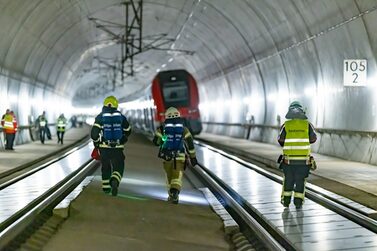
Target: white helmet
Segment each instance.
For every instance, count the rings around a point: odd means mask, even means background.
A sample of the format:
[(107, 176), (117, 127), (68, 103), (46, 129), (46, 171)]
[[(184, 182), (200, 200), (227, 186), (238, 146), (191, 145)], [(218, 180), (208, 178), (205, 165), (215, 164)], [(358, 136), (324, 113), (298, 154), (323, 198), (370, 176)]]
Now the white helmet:
[(179, 118), (180, 116), (180, 112), (174, 107), (170, 107), (166, 110), (165, 114), (165, 118), (167, 119), (174, 118)]

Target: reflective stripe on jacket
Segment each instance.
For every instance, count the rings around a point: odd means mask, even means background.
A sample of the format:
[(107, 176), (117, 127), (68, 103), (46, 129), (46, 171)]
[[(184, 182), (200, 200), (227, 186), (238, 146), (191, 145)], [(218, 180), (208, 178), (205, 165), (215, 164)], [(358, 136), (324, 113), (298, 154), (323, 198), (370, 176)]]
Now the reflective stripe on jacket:
[(64, 119), (58, 119), (57, 124), (57, 131), (60, 132), (65, 132), (65, 130), (66, 124)]
[(14, 119), (14, 117), (10, 114), (6, 114), (4, 117), (4, 121), (3, 128), (6, 129), (14, 129), (14, 123), (13, 125)]
[(47, 123), (48, 122), (44, 119), (40, 119), (39, 122), (39, 126), (41, 127), (45, 127)]
[(292, 119), (294, 120), (289, 120), (285, 122), (286, 135), (283, 148), (283, 153), (286, 159), (291, 160), (305, 160), (309, 158), (311, 152), (309, 138), (309, 124), (307, 120)]

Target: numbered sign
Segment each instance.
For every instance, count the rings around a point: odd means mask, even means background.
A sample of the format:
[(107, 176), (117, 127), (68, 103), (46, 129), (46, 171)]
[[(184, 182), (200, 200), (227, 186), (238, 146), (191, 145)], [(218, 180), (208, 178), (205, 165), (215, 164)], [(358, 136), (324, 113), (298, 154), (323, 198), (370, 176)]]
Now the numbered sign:
[(344, 85), (347, 86), (365, 86), (367, 83), (367, 60), (349, 59), (351, 60), (344, 60)]

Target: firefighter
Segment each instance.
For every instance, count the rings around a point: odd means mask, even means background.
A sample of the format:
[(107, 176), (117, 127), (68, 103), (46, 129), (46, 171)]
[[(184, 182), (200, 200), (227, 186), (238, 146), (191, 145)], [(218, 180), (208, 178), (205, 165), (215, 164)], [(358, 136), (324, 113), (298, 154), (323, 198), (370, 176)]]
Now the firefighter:
[(281, 202), (284, 207), (288, 207), (291, 201), (292, 193), (294, 198), (293, 202), (297, 209), (301, 208), (304, 201), (305, 193), (305, 186), (306, 178), (308, 177), (310, 169), (316, 167), (313, 157), (311, 155), (310, 144), (314, 143), (317, 138), (312, 124), (309, 121), (302, 106), (299, 102), (295, 101), (290, 104), (287, 115), (284, 117), (288, 120), (282, 125), (278, 139), (279, 144), (283, 147), (283, 154), (279, 159), (280, 167), (278, 167), (284, 171), (284, 179), (281, 198)]
[(41, 143), (44, 144), (46, 135), (48, 128), (47, 130), (48, 124), (48, 122), (46, 118), (45, 111), (42, 111), (44, 112), (40, 115), (38, 117), (36, 121), (36, 125), (37, 125), (39, 131), (39, 135)]
[(65, 131), (67, 121), (63, 114), (62, 114), (58, 117), (56, 125), (57, 127), (57, 132), (58, 142), (56, 143), (60, 143), (63, 144), (63, 139)]
[(180, 116), (180, 112), (174, 107), (171, 107), (166, 110), (164, 123), (156, 130), (153, 142), (155, 145), (160, 146), (158, 157), (163, 159), (163, 167), (166, 173), (166, 179), (168, 194), (168, 200), (175, 204), (178, 204), (180, 191), (182, 186), (182, 179), (183, 173), (187, 165), (191, 165), (193, 166), (197, 164), (196, 154), (192, 136), (188, 128), (183, 125), (183, 121)]
[(123, 152), (125, 143), (126, 143), (131, 132), (131, 127), (126, 118), (117, 110), (118, 106), (118, 100), (113, 96), (107, 96), (104, 101), (102, 111), (95, 119), (94, 125), (91, 130), (91, 135), (95, 148), (99, 149), (101, 163), (102, 165), (101, 169), (102, 173), (102, 188), (105, 193), (112, 193), (113, 196), (116, 196), (118, 192), (118, 188), (122, 178), (124, 170), (124, 161), (125, 157)]
[(14, 150), (13, 147), (14, 142), (15, 138), (15, 135), (18, 129), (18, 126), (16, 118), (13, 111), (7, 110), (6, 114), (4, 114), (3, 119), (2, 117), (1, 123), (3, 127), (5, 135), (6, 142), (5, 149), (8, 150)]

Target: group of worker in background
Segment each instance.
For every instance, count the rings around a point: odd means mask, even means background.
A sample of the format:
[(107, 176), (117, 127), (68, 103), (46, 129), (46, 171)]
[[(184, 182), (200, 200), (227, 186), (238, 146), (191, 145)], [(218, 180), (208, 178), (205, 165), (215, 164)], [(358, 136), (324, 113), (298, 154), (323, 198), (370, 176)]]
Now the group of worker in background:
[[(13, 147), (16, 133), (18, 130), (18, 125), (16, 117), (13, 111), (7, 109), (1, 120), (1, 125), (3, 129), (4, 136), (5, 142), (5, 150), (14, 150)], [(51, 134), (45, 112), (44, 110), (43, 113), (39, 116), (35, 122), (35, 126), (38, 130), (39, 134), (39, 138), (42, 144), (44, 144), (46, 137), (51, 140)], [(63, 144), (63, 140), (66, 127), (67, 121), (62, 113), (58, 118), (56, 122), (56, 126), (58, 141), (57, 143)]]
[[(45, 114), (45, 110), (44, 112), (40, 115), (39, 115), (36, 121), (36, 126), (38, 129), (39, 133), (39, 137), (42, 144), (44, 144), (45, 138), (52, 139), (50, 130), (48, 126), (48, 121)], [(57, 143), (59, 143), (63, 144), (63, 140), (66, 127), (67, 123), (67, 121), (63, 114), (61, 114), (57, 119), (56, 124), (56, 128), (58, 140)]]
[[(123, 176), (124, 170), (124, 161), (125, 157), (123, 152), (125, 143), (126, 143), (131, 132), (131, 127), (126, 117), (122, 115), (120, 111), (117, 110), (118, 106), (118, 101), (114, 96), (110, 96), (104, 99), (102, 112), (96, 116), (95, 121), (91, 130), (91, 136), (95, 148), (92, 153), (92, 157), (101, 161), (102, 183), (102, 190), (106, 193), (110, 193), (115, 197), (118, 193), (118, 188)], [(153, 140), (154, 144), (160, 147), (158, 156), (163, 159), (163, 165), (166, 175), (168, 197), (167, 200), (177, 205), (179, 199), (179, 194), (181, 190), (183, 173), (187, 165), (197, 165), (195, 149), (193, 142), (193, 138), (189, 130), (184, 125), (178, 109), (171, 107), (166, 110), (165, 117), (165, 123), (157, 129)]]
[[(281, 202), (284, 207), (289, 207), (293, 196), (293, 202), (297, 209), (301, 208), (303, 204), (305, 196), (305, 183), (311, 169), (316, 169), (316, 163), (311, 155), (310, 144), (313, 144), (317, 138), (313, 126), (308, 120), (305, 110), (299, 102), (295, 101), (290, 104), (288, 111), (285, 117), (287, 119), (281, 128), (278, 139), (279, 144), (283, 147), (283, 154), (279, 157), (278, 162), (284, 174), (284, 179), (281, 197)], [(111, 193), (115, 197), (118, 192), (118, 188), (124, 173), (124, 161), (125, 157), (123, 152), (124, 146), (131, 132), (131, 127), (126, 118), (117, 110), (118, 106), (118, 100), (113, 96), (109, 96), (104, 101), (102, 112), (95, 118), (95, 122), (91, 131), (91, 137), (94, 143), (95, 148), (92, 154), (93, 158), (101, 160), (102, 166), (102, 188), (105, 193)], [(175, 204), (179, 202), (179, 196), (182, 186), (182, 181), (183, 173), (187, 166), (193, 166), (197, 164), (196, 154), (192, 136), (188, 128), (184, 126), (184, 122), (180, 115), (180, 112), (174, 107), (169, 107), (165, 113), (165, 120), (163, 124), (157, 128), (154, 135), (153, 142), (159, 149), (158, 157), (163, 159), (163, 165), (166, 175), (168, 197), (167, 200)]]

